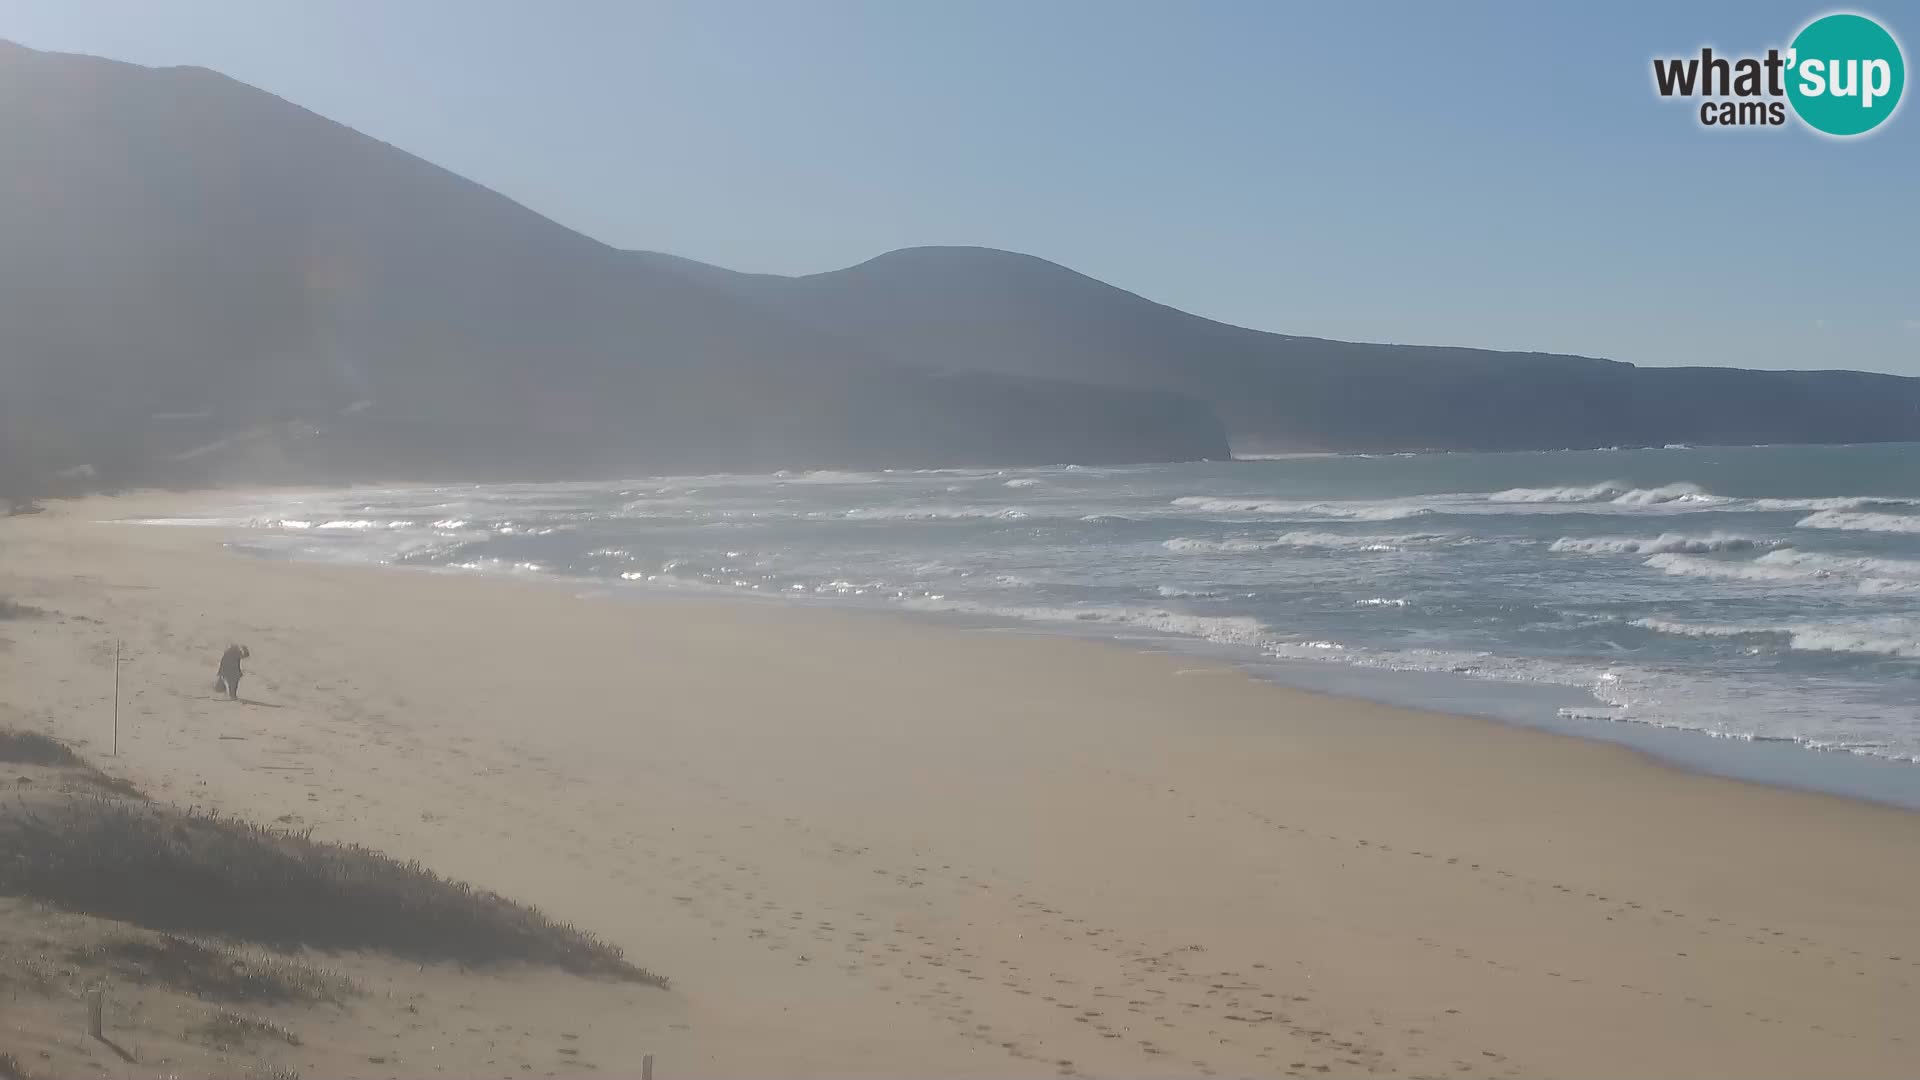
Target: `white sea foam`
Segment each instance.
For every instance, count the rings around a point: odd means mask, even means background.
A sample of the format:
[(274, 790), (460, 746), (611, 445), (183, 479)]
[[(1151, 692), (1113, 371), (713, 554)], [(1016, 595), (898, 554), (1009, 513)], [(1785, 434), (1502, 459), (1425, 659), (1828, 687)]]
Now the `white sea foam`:
[(1763, 564), (1757, 561), (1743, 562), (1718, 560), (1695, 555), (1669, 552), (1654, 555), (1646, 559), (1644, 565), (1673, 576), (1761, 582), (1805, 582), (1818, 576), (1796, 568)]
[(1724, 496), (1714, 495), (1691, 483), (1676, 483), (1648, 489), (1631, 489), (1615, 497), (1612, 501), (1620, 505), (1656, 505), (1679, 504), (1712, 505), (1723, 504), (1732, 501)]
[(1606, 481), (1597, 484), (1514, 488), (1491, 492), (1458, 492), (1380, 500), (1284, 500), (1246, 497), (1184, 496), (1173, 499), (1173, 506), (1208, 514), (1353, 520), (1394, 520), (1435, 513), (1478, 514), (1545, 512), (1556, 506), (1579, 506), (1582, 512), (1627, 512), (1647, 510), (1743, 509), (1744, 501), (1708, 492), (1696, 484), (1683, 482), (1639, 489), (1621, 481)]
[(1446, 533), (1414, 533), (1379, 535), (1346, 535), (1321, 532), (1295, 531), (1282, 534), (1274, 541), (1280, 546), (1369, 552), (1392, 551), (1408, 547), (1439, 543), (1452, 538)]
[(1854, 496), (1807, 498), (1740, 498), (1714, 493), (1692, 482), (1678, 482), (1650, 487), (1636, 487), (1623, 481), (1611, 480), (1593, 484), (1511, 488), (1499, 491), (1438, 494), (1377, 501), (1309, 501), (1187, 495), (1173, 500), (1174, 506), (1206, 513), (1367, 520), (1390, 520), (1435, 512), (1470, 514), (1540, 512), (1556, 506), (1580, 507), (1582, 512), (1630, 512), (1640, 510), (1719, 510), (1727, 512), (1865, 510), (1920, 506), (1920, 500), (1895, 496)]
[(1645, 565), (1673, 576), (1803, 584), (1822, 583), (1851, 586), (1864, 594), (1879, 595), (1920, 590), (1920, 563), (1912, 560), (1842, 556), (1784, 548), (1745, 562), (1720, 560), (1679, 553), (1659, 553), (1647, 559)]
[(1751, 627), (1722, 624), (1704, 624), (1650, 617), (1631, 619), (1629, 625), (1670, 635), (1694, 637), (1714, 637), (1769, 636), (1780, 632), (1776, 628), (1764, 626)]
[(1397, 551), (1408, 546), (1427, 544), (1447, 539), (1446, 534), (1426, 533), (1387, 535), (1351, 535), (1306, 531), (1292, 531), (1267, 539), (1246, 538), (1210, 539), (1178, 537), (1165, 541), (1163, 545), (1168, 550), (1185, 554), (1239, 554), (1290, 549), (1333, 550), (1378, 553)]
[(1533, 657), (1504, 657), (1491, 652), (1420, 648), (1376, 650), (1323, 640), (1281, 643), (1267, 648), (1268, 654), (1281, 659), (1331, 661), (1358, 667), (1402, 672), (1443, 673), (1495, 681), (1582, 688), (1611, 703), (1611, 696), (1640, 681), (1642, 673), (1610, 664), (1597, 664)]
[(384, 529), (403, 529), (413, 527), (415, 523), (410, 520), (395, 520), (383, 521), (364, 519), (340, 519), (325, 522), (315, 527), (320, 530), (349, 531), (362, 531)]
[(1760, 498), (1749, 500), (1749, 505), (1757, 511), (1793, 511), (1855, 510), (1898, 507), (1916, 505), (1920, 500), (1883, 496), (1846, 496), (1842, 497), (1802, 498)]
[[(119, 524), (151, 526), (186, 527), (260, 528), (268, 526), (258, 519), (241, 517), (156, 517), (152, 518), (118, 519)], [(113, 521), (102, 521), (102, 524), (116, 523)]]
[(446, 564), (443, 569), (475, 571), (485, 572), (540, 573), (546, 569), (545, 565), (534, 561), (510, 561), (494, 557), (487, 557)]
[(872, 580), (858, 581), (843, 579), (837, 579), (808, 586), (804, 584), (796, 584), (790, 587), (797, 591), (811, 591), (817, 594), (828, 594), (846, 596), (861, 596), (884, 593), (897, 595), (899, 591), (891, 588), (884, 582)]
[(1037, 479), (1031, 478), (1016, 478), (1005, 481), (1004, 486), (1011, 488), (1029, 488), (1037, 486), (1042, 482)]
[(1702, 553), (1745, 550), (1777, 543), (1730, 533), (1714, 532), (1703, 535), (1691, 535), (1667, 532), (1651, 538), (1616, 536), (1581, 537), (1563, 537), (1553, 542), (1548, 551), (1556, 553), (1597, 554), (1617, 554)]
[(1796, 650), (1877, 654), (1898, 658), (1920, 658), (1920, 632), (1910, 631), (1903, 636), (1886, 636), (1870, 628), (1862, 629), (1840, 626), (1836, 627), (1806, 627), (1794, 631), (1789, 646)]
[(1409, 602), (1406, 598), (1387, 598), (1375, 597), (1353, 601), (1355, 606), (1370, 607), (1389, 607), (1400, 608), (1408, 606)]
[(1755, 548), (1777, 546), (1781, 541), (1769, 539), (1758, 539), (1738, 534), (1719, 532), (1712, 532), (1699, 537), (1682, 534), (1665, 533), (1643, 542), (1639, 550), (1643, 553), (1650, 554), (1666, 552), (1702, 553), (1749, 550)]
[(1003, 605), (964, 600), (928, 597), (906, 599), (905, 606), (918, 610), (954, 612), (1023, 621), (1130, 628), (1239, 646), (1259, 646), (1267, 643), (1269, 631), (1258, 619), (1244, 616), (1201, 616), (1178, 613), (1156, 608), (1135, 608), (1119, 606), (1087, 606), (1083, 607)]
[(1222, 597), (1224, 593), (1216, 590), (1192, 589), (1166, 585), (1159, 585), (1156, 590), (1159, 595), (1165, 598), (1176, 599), (1182, 598), (1195, 599), (1214, 599)]
[(159, 518), (133, 519), (125, 522), (129, 524), (186, 527), (199, 527), (265, 529), (305, 531), (314, 528), (314, 522), (306, 519), (233, 515), (220, 516)]
[(1806, 572), (1825, 575), (1838, 574), (1865, 577), (1899, 578), (1920, 580), (1920, 560), (1868, 557), (1843, 556), (1785, 548), (1762, 555), (1755, 563), (1800, 569)]
[(814, 470), (796, 474), (784, 472), (774, 474), (776, 478), (790, 484), (868, 484), (878, 482), (884, 478), (879, 474), (870, 472), (827, 470)]
[(1725, 497), (1711, 494), (1696, 484), (1681, 482), (1650, 488), (1635, 488), (1621, 481), (1608, 481), (1592, 485), (1537, 488), (1514, 488), (1492, 493), (1485, 498), (1491, 503), (1609, 503), (1621, 506), (1719, 505), (1732, 501)]
[(1535, 488), (1512, 488), (1486, 495), (1487, 501), (1501, 503), (1555, 503), (1588, 502), (1610, 499), (1629, 490), (1628, 486), (1622, 483), (1609, 481), (1594, 485)]
[(1417, 505), (1350, 505), (1317, 503), (1314, 511), (1330, 517), (1364, 521), (1391, 521), (1428, 515), (1435, 511), (1430, 507)]
[(993, 519), (1016, 520), (1027, 518), (1027, 513), (1011, 508), (994, 508), (955, 506), (905, 506), (901, 507), (863, 507), (850, 509), (841, 516), (848, 520), (888, 521)]
[(1853, 653), (1901, 658), (1920, 658), (1920, 622), (1910, 618), (1891, 617), (1848, 622), (1757, 624), (1724, 624), (1696, 623), (1656, 618), (1633, 619), (1632, 625), (1670, 635), (1706, 638), (1765, 638), (1785, 641), (1789, 649), (1800, 651)]
[(1167, 550), (1183, 554), (1241, 554), (1272, 550), (1274, 545), (1267, 541), (1248, 539), (1211, 540), (1196, 538), (1177, 537), (1165, 541), (1163, 545)]
[(1822, 510), (1799, 520), (1796, 526), (1802, 528), (1908, 534), (1920, 533), (1920, 515), (1902, 515), (1834, 510)]
[(1079, 519), (1082, 523), (1093, 524), (1132, 524), (1136, 519), (1114, 514), (1088, 514)]
[(1302, 517), (1365, 521), (1397, 520), (1432, 513), (1430, 506), (1415, 503), (1393, 502), (1349, 502), (1325, 501), (1307, 502), (1204, 496), (1182, 496), (1171, 501), (1174, 506), (1209, 514), (1248, 515), (1283, 517)]

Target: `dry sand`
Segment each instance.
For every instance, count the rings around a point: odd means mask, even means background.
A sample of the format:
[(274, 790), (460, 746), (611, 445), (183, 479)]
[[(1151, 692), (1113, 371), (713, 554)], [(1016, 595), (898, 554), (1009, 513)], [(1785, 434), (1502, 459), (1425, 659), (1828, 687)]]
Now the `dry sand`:
[[(261, 561), (223, 551), (217, 532), (98, 523), (159, 510), (165, 501), (89, 500), (0, 524), (0, 592), (65, 616), (0, 624), (0, 703), (18, 724), (57, 734), (155, 794), (364, 843), (523, 899), (608, 937), (673, 982), (672, 990), (528, 989), (527, 1014), (558, 1014), (602, 1072), (634, 1074), (641, 1052), (657, 1054), (661, 1076), (888, 1075), (1914, 1076), (1920, 1068), (1920, 815), (1679, 772), (1615, 746), (1275, 688), (1226, 669), (1125, 647), (918, 623), (883, 615), (413, 571)], [(228, 640), (253, 648), (241, 705), (213, 698), (211, 671)], [(120, 755), (107, 757), (113, 639), (125, 640)], [(449, 1051), (476, 1037), (446, 1030)]]

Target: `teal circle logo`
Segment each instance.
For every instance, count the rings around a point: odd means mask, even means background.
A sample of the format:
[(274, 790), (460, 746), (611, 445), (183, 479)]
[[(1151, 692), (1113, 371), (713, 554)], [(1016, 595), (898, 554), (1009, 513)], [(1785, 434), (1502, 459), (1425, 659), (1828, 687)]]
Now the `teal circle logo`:
[(1861, 135), (1876, 128), (1896, 111), (1904, 86), (1904, 60), (1897, 41), (1878, 22), (1859, 14), (1841, 13), (1824, 16), (1808, 24), (1794, 39), (1789, 50), (1787, 95), (1796, 114), (1812, 128), (1827, 135), (1843, 137)]

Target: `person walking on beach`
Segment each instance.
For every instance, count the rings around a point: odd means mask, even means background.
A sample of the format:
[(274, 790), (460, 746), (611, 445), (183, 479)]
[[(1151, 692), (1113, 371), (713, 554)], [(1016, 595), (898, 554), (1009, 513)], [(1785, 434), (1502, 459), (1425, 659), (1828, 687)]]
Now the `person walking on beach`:
[(221, 658), (214, 686), (216, 693), (223, 690), (228, 694), (229, 700), (237, 700), (237, 688), (242, 675), (241, 660), (250, 657), (250, 650), (244, 645), (233, 644), (226, 649)]

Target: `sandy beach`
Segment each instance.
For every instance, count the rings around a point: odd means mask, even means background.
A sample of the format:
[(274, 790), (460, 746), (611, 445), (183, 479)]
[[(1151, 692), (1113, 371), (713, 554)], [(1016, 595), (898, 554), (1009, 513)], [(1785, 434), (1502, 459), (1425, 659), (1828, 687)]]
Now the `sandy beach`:
[[(137, 496), (56, 504), (43, 514), (0, 521), (0, 593), (54, 615), (0, 625), (0, 718), (63, 738), (159, 798), (313, 829), (316, 837), (362, 843), (527, 901), (613, 941), (673, 986), (644, 992), (542, 989), (529, 1010), (567, 1013), (602, 1074), (627, 1075), (651, 1052), (663, 1080), (692, 1076), (1912, 1076), (1920, 1065), (1920, 816), (1883, 807), (1685, 773), (1612, 745), (1277, 688), (1225, 667), (1123, 646), (925, 623), (880, 614), (442, 572), (266, 561), (224, 550), (220, 531), (111, 523), (165, 512), (184, 498)], [(214, 698), (208, 681), (229, 640), (252, 648), (241, 704)], [(125, 647), (118, 757), (109, 756), (114, 641)]]

